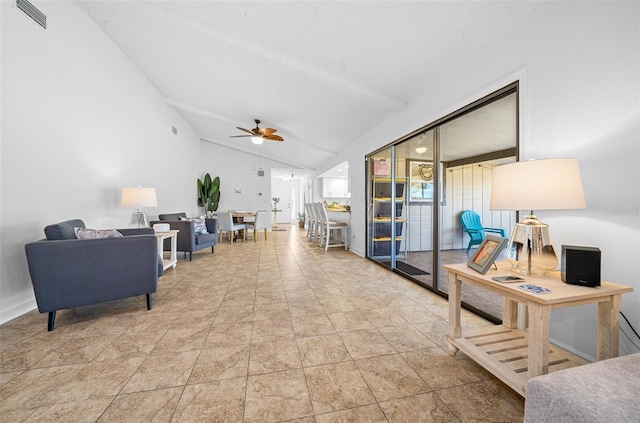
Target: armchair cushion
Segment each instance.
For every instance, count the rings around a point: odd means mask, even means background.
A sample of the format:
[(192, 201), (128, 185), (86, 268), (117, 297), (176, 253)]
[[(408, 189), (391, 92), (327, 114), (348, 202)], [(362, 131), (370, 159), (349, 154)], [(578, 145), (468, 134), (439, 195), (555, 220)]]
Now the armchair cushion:
[(208, 234), (207, 228), (204, 217), (188, 218), (184, 217), (180, 217), (181, 222), (182, 221), (190, 221), (194, 223), (194, 227), (195, 235), (199, 235)]

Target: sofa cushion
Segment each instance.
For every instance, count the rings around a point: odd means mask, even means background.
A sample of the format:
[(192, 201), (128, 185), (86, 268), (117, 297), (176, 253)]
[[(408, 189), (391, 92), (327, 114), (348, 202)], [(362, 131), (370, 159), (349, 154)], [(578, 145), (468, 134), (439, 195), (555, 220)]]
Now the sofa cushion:
[(58, 223), (47, 226), (44, 229), (45, 235), (47, 240), (63, 240), (76, 239), (74, 228), (84, 228), (85, 226), (84, 222), (80, 219), (73, 219), (67, 221)]
[(196, 244), (204, 244), (209, 243), (212, 241), (216, 241), (217, 238), (215, 234), (210, 233), (206, 233), (206, 234), (196, 236)]
[(74, 228), (75, 235), (77, 239), (92, 239), (111, 238), (122, 237), (123, 235), (115, 229), (104, 230), (100, 230), (83, 228)]
[(196, 236), (205, 234), (209, 234), (208, 233), (204, 217), (191, 218), (181, 217), (180, 220), (185, 221), (190, 221), (194, 222), (194, 232)]

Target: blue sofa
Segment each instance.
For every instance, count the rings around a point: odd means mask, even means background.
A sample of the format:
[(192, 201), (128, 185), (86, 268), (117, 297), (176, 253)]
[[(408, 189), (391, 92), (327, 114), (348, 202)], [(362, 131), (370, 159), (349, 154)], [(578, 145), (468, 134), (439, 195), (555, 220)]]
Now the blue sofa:
[(39, 311), (48, 314), (48, 330), (53, 331), (55, 324), (55, 311), (146, 294), (148, 310), (152, 308), (151, 294), (156, 292), (158, 279), (162, 272), (162, 262), (159, 258), (157, 239), (152, 228), (130, 229), (118, 229), (123, 237), (96, 239), (77, 239), (73, 228), (85, 228), (84, 222), (79, 219), (74, 219), (45, 227), (46, 238), (25, 245), (28, 267)]
[[(182, 220), (180, 219), (186, 219), (186, 213), (159, 214), (159, 221), (153, 221), (149, 224), (162, 223), (169, 224), (171, 230), (179, 230), (177, 237), (177, 250), (185, 253), (189, 252), (189, 260), (192, 261), (192, 253), (205, 248), (211, 247), (211, 252), (214, 253), (214, 247), (217, 243), (218, 233), (218, 228), (217, 219), (206, 219), (205, 222), (208, 233), (197, 235), (195, 229), (194, 221)], [(165, 240), (163, 250), (170, 251), (170, 240)]]

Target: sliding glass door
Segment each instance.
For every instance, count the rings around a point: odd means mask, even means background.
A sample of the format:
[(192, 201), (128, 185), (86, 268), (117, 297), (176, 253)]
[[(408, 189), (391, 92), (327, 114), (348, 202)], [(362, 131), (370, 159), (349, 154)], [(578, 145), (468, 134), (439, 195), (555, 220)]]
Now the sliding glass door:
[[(368, 241), (367, 256), (422, 285), (444, 296), (448, 293), (448, 276), (440, 264), (467, 262), (477, 246), (467, 249), (469, 239), (460, 221), (461, 212), (471, 210), (478, 214), (484, 226), (503, 228), (508, 235), (515, 224), (515, 213), (491, 211), (489, 205), (492, 168), (501, 164), (516, 161), (518, 137), (517, 87), (516, 83), (414, 132), (367, 157), (368, 209), (367, 237)], [(463, 300), (468, 307), (488, 317), (498, 318), (502, 317), (502, 302), (490, 294), (463, 291)]]

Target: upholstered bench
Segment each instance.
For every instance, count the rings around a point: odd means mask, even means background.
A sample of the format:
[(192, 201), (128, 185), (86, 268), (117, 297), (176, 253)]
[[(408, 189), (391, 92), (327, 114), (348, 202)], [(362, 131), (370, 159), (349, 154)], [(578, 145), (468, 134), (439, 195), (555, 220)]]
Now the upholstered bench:
[(587, 423), (591, 422), (624, 423), (640, 421), (640, 353), (638, 353), (588, 364), (532, 378), (528, 382), (526, 388), (525, 412), (524, 423), (565, 422)]

